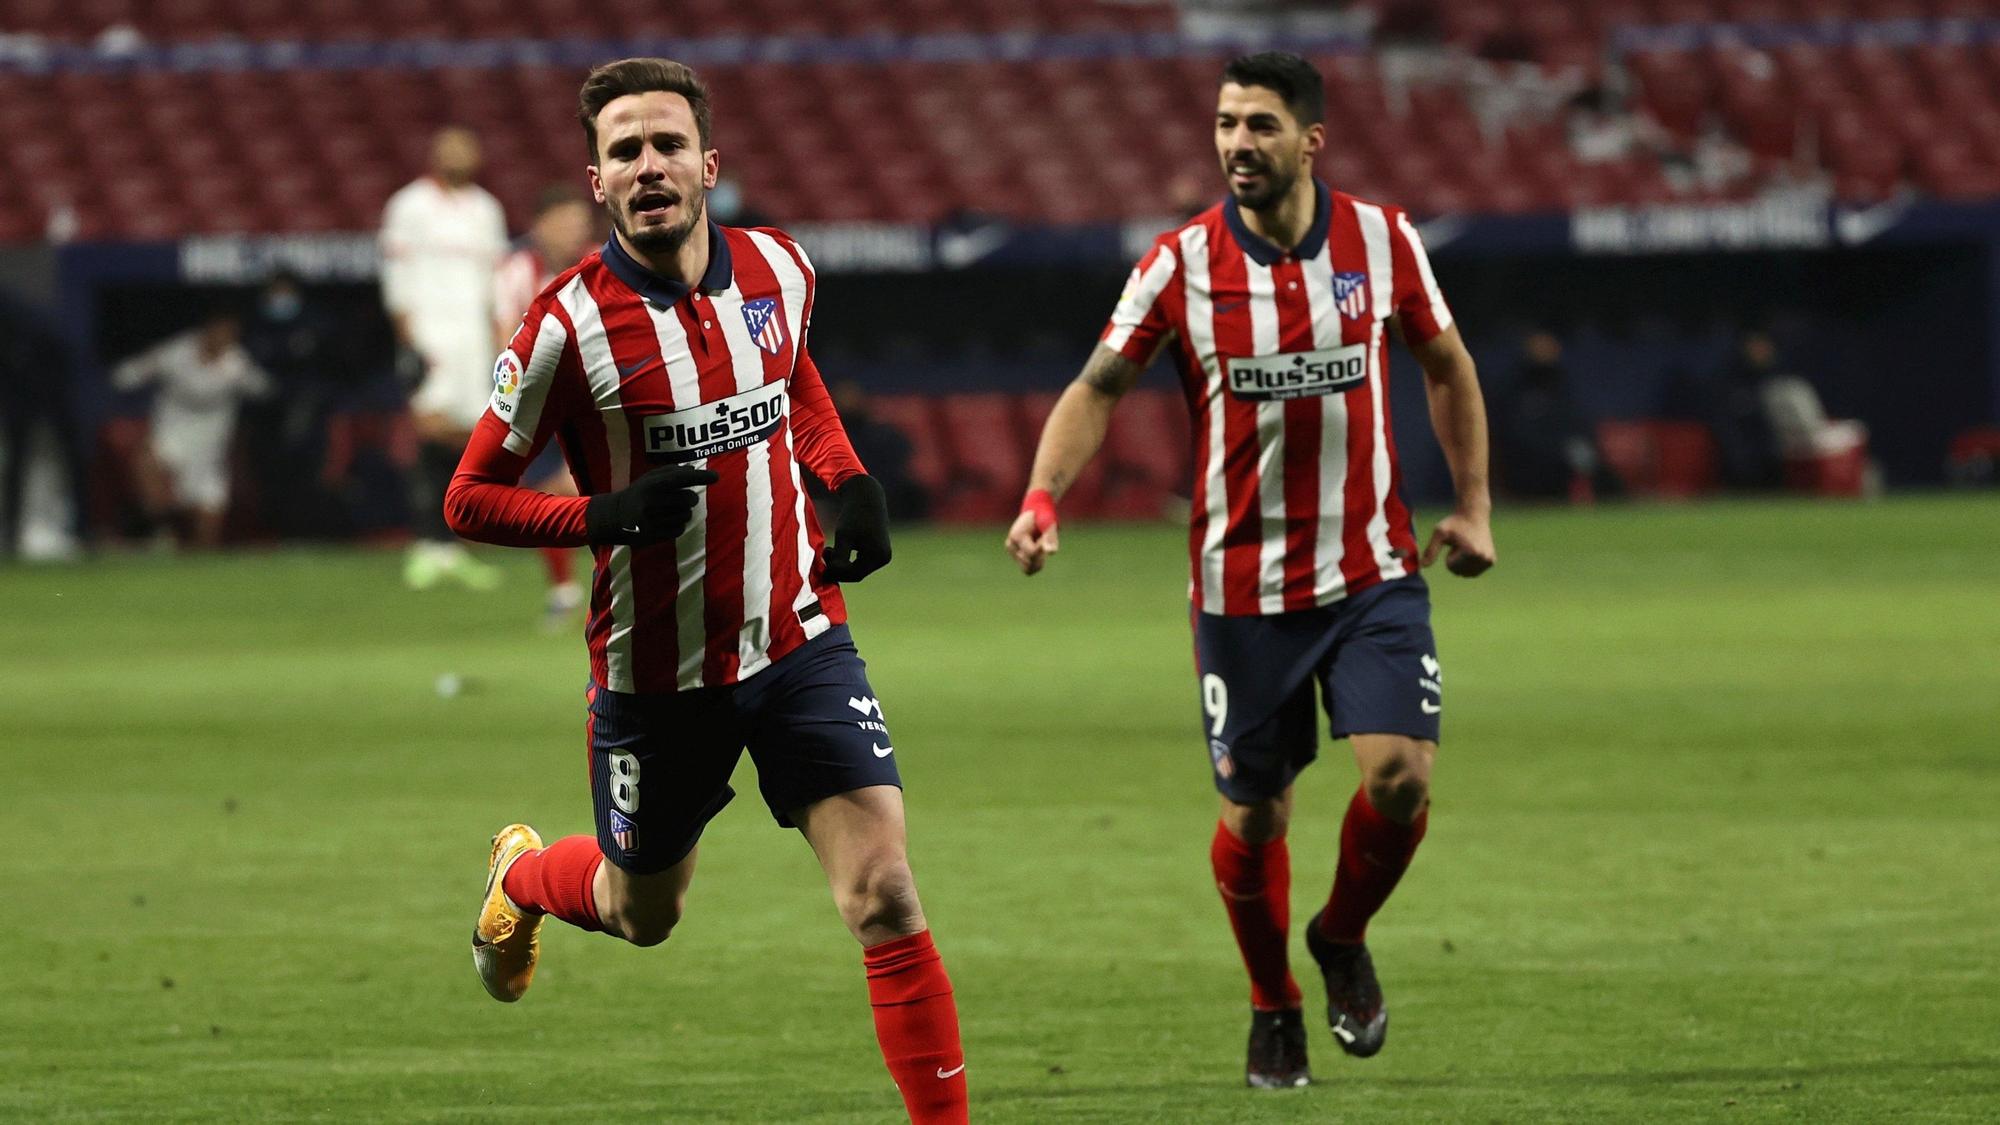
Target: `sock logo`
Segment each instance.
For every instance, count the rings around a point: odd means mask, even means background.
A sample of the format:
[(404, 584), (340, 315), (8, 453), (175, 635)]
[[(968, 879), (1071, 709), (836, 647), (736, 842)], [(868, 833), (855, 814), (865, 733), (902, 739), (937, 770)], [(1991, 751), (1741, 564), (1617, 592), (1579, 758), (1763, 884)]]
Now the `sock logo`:
[(964, 1071), (966, 1064), (962, 1062), (955, 1068), (948, 1070), (941, 1067), (936, 1070), (936, 1075), (938, 1079), (945, 1080), (955, 1076)]

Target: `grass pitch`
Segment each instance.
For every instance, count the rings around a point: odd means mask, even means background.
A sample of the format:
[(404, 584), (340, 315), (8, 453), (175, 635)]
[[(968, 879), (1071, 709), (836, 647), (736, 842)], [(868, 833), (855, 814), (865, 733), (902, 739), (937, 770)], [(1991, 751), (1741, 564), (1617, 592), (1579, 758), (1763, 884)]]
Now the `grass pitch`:
[[(1314, 1022), (1315, 1088), (1287, 1093), (1240, 1088), (1247, 991), (1205, 863), (1214, 812), (1191, 669), (1180, 530), (1071, 525), (1052, 571), (1030, 582), (1011, 572), (995, 531), (902, 533), (894, 566), (851, 593), (856, 628), (910, 785), (913, 862), (961, 1003), (977, 1120), (999, 1122), (1992, 1120), (2000, 1111), (2000, 896), (2000, 748), (2000, 503), (1991, 498), (1500, 513), (1500, 568), (1481, 580), (1433, 579), (1448, 693), (1431, 835), (1371, 937), (1395, 1018), (1383, 1057), (1348, 1061)], [(643, 951), (552, 924), (536, 989), (518, 1006), (493, 1004), (476, 984), (466, 946), (490, 832), (517, 817), (552, 835), (589, 830), (578, 640), (538, 634), (536, 560), (514, 553), (503, 593), (404, 592), (391, 553), (284, 553), (201, 559), (118, 558), (72, 569), (0, 571), (0, 796), (11, 847), (0, 873), (0, 1118), (39, 1121), (665, 1120), (679, 1122), (885, 1122), (901, 1111), (873, 1043), (859, 963), (802, 841), (769, 823), (748, 770), (706, 840), (686, 922), (665, 947)], [(1296, 918), (1324, 894), (1353, 768), (1336, 746), (1302, 780), (1293, 848)], [(1309, 997), (1318, 978), (1293, 941)]]

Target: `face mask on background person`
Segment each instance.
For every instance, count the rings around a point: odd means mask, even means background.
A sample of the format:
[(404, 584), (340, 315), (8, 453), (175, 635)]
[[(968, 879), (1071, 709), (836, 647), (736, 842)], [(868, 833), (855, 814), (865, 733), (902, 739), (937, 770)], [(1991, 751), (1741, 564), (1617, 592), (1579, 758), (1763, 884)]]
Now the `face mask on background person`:
[(262, 303), (262, 312), (267, 318), (277, 321), (288, 321), (297, 317), (302, 310), (302, 295), (295, 291), (286, 291), (267, 294)]

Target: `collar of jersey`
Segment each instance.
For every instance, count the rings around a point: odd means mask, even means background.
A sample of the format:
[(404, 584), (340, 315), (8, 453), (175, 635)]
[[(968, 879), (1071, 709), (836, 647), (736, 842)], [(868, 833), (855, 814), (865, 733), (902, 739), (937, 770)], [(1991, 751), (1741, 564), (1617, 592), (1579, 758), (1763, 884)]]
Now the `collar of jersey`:
[[(1251, 231), (1243, 220), (1236, 200), (1232, 197), (1224, 201), (1223, 216), (1232, 235), (1245, 255), (1262, 266), (1269, 267), (1279, 262), (1287, 252)], [(1330, 192), (1326, 185), (1315, 179), (1316, 199), (1314, 219), (1300, 243), (1290, 251), (1299, 260), (1315, 259), (1326, 241), (1330, 225), (1331, 211)]]
[[(615, 276), (655, 306), (663, 309), (672, 307), (692, 290), (686, 283), (664, 277), (648, 269), (625, 251), (614, 234), (606, 242), (602, 251), (602, 260)], [(728, 288), (732, 281), (732, 264), (728, 243), (719, 224), (707, 219), (711, 259), (699, 285), (705, 292), (714, 293)]]

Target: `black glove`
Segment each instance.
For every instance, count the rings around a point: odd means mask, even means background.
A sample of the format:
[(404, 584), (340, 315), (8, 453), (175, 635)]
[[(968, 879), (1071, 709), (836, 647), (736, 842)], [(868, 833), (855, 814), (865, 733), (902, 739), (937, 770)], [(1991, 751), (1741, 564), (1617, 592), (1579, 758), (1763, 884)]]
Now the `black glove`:
[(592, 545), (609, 544), (640, 545), (672, 541), (686, 530), (698, 498), (694, 488), (715, 483), (720, 477), (713, 471), (685, 466), (663, 466), (649, 471), (624, 488), (591, 497), (586, 509), (587, 538)]
[(840, 508), (831, 542), (823, 553), (824, 573), (829, 580), (839, 582), (858, 582), (891, 561), (886, 498), (881, 484), (871, 476), (859, 475), (848, 480), (836, 493)]

